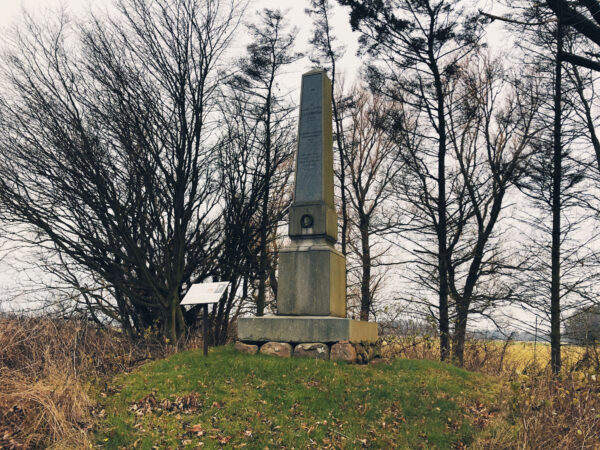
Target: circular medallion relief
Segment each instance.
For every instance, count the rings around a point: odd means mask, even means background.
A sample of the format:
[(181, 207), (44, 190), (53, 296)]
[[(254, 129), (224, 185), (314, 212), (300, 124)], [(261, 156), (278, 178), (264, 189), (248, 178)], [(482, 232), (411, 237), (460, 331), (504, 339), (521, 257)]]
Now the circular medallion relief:
[(301, 227), (304, 228), (312, 228), (314, 221), (312, 216), (308, 214), (306, 214), (301, 217)]

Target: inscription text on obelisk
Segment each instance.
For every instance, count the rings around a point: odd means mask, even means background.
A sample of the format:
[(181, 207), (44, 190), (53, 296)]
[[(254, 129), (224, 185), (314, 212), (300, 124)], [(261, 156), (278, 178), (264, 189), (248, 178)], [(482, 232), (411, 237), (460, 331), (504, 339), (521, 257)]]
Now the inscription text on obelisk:
[(311, 75), (305, 76), (303, 80), (299, 129), (295, 194), (294, 199), (296, 203), (322, 201), (323, 197), (323, 153), (322, 149), (323, 135), (322, 74), (318, 73)]

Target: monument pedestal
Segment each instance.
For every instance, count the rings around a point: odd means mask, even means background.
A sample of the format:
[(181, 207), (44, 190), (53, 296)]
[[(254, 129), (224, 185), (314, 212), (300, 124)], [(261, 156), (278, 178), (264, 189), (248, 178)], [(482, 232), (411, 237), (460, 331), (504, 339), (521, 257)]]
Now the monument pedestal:
[(334, 317), (300, 316), (265, 316), (263, 317), (254, 317), (240, 318), (238, 322), (238, 336), (241, 341), (248, 342), (264, 342), (271, 341), (296, 343), (333, 343), (341, 341), (348, 341), (356, 343), (377, 341), (377, 324), (373, 322), (356, 321), (351, 319)]
[(346, 280), (345, 275), (346, 265), (344, 256), (324, 240), (303, 240), (293, 241), (290, 246), (280, 250), (279, 287), (277, 306), (278, 315), (298, 315), (346, 317)]

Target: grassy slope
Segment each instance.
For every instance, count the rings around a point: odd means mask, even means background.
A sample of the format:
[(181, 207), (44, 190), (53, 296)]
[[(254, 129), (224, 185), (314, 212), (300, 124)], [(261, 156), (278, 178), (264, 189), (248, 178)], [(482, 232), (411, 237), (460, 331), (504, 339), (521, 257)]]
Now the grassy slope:
[(98, 445), (108, 448), (117, 448), (128, 444), (147, 449), (155, 445), (162, 447), (195, 447), (201, 442), (208, 448), (228, 446), (255, 448), (282, 446), (301, 448), (334, 446), (339, 447), (396, 447), (415, 448), (420, 446), (446, 448), (471, 443), (480, 431), (475, 424), (477, 411), (484, 411), (492, 405), (497, 394), (494, 380), (458, 369), (450, 365), (427, 361), (397, 360), (390, 364), (359, 366), (306, 359), (283, 359), (260, 355), (252, 356), (239, 354), (230, 347), (212, 349), (207, 359), (198, 351), (182, 352), (167, 359), (149, 363), (133, 373), (114, 379), (118, 391), (100, 400), (107, 413), (96, 435)]

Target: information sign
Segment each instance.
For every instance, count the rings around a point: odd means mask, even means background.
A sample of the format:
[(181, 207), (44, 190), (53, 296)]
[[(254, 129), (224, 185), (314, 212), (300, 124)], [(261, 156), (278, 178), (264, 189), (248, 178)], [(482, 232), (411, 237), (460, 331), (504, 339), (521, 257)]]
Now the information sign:
[(208, 330), (209, 326), (208, 321), (208, 304), (213, 304), (219, 302), (224, 293), (230, 287), (230, 282), (214, 282), (210, 283), (193, 284), (186, 294), (181, 302), (181, 305), (196, 305), (201, 304), (203, 311), (203, 352), (206, 357), (208, 354)]
[(222, 296), (225, 290), (229, 288), (230, 282), (214, 282), (210, 283), (193, 284), (184, 297), (180, 305), (210, 304), (218, 302)]

